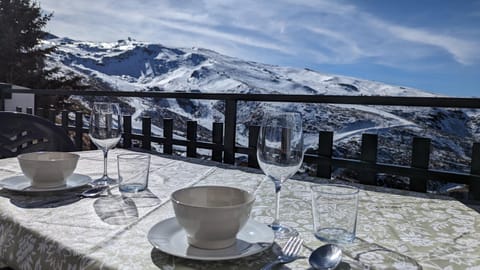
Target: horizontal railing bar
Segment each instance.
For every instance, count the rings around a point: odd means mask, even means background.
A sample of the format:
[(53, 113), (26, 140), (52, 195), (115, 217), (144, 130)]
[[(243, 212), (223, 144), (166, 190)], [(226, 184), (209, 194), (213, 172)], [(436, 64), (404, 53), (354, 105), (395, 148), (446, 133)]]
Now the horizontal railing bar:
[[(144, 136), (141, 134), (132, 133), (130, 134), (131, 138), (132, 139), (140, 141), (142, 140)], [(152, 138), (153, 140), (153, 137)]]
[[(213, 150), (214, 146), (214, 144), (210, 142), (196, 141), (195, 144), (196, 144), (198, 148)], [(172, 143), (175, 145), (183, 146), (187, 146), (188, 141), (186, 140), (176, 139), (172, 139)], [(161, 144), (165, 143), (165, 138), (156, 136), (151, 136), (150, 138), (152, 142), (155, 142)], [(141, 134), (136, 134), (132, 133), (131, 136), (132, 139), (141, 140), (145, 137)]]
[[(211, 150), (215, 147), (215, 143), (201, 141), (197, 141), (195, 142), (198, 148), (206, 149)], [(165, 142), (165, 138), (156, 136), (151, 136), (151, 141), (157, 143), (162, 144)], [(172, 141), (174, 145), (187, 146), (187, 140), (173, 139)], [(145, 137), (141, 134), (135, 133), (131, 133), (130, 135), (131, 139), (142, 141), (141, 140)], [(76, 130), (74, 126), (70, 125), (66, 127), (68, 131), (74, 131)], [(90, 129), (86, 128), (82, 128), (84, 133), (88, 133)]]
[(240, 154), (244, 154), (248, 155), (253, 149), (247, 147), (243, 147), (237, 146), (235, 148), (235, 152)]
[(444, 171), (429, 169), (421, 169), (412, 167), (379, 163), (374, 164), (354, 159), (339, 158), (333, 157), (330, 159), (323, 157), (309, 154), (305, 154), (304, 161), (310, 163), (314, 163), (318, 160), (322, 160), (329, 161), (333, 167), (339, 167), (353, 169), (373, 171), (373, 172), (396, 175), (408, 177), (419, 176), (426, 176), (426, 178), (436, 180), (441, 180), (458, 183), (467, 184), (472, 181), (480, 181), (480, 176), (473, 175), (465, 173)]
[(68, 95), (91, 96), (107, 96), (130, 97), (178, 98), (183, 99), (225, 100), (275, 102), (312, 103), (343, 104), (372, 105), (387, 106), (402, 106), (435, 107), (470, 108), (480, 108), (480, 98), (439, 97), (416, 97), (382, 96), (351, 96), (329, 95), (295, 95), (273, 94), (241, 94), (219, 93), (199, 93), (177, 92), (130, 91), (102, 91), (82, 90), (50, 89), (1, 89), (5, 93), (28, 93), (42, 95)]
[[(76, 131), (76, 130), (75, 126), (71, 125), (66, 126), (68, 127), (63, 127), (65, 128), (69, 131)], [(81, 130), (85, 133), (89, 133), (89, 129), (88, 128), (84, 128)], [(58, 125), (61, 127), (63, 126)]]

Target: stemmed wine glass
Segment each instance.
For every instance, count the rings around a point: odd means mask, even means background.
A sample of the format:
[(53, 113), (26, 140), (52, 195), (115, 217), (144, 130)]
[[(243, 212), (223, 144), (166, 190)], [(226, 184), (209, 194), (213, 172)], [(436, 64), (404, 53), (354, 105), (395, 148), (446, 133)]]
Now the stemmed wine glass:
[(270, 226), (274, 231), (276, 238), (286, 238), (299, 234), (296, 230), (286, 225), (280, 224), (279, 220), (280, 192), (282, 183), (295, 174), (302, 164), (303, 158), (303, 142), (302, 119), (300, 113), (288, 112), (267, 112), (263, 119), (258, 139), (257, 152), (257, 157), (260, 167), (268, 178), (274, 182), (276, 198), (275, 207), (275, 217), (273, 222)]
[(122, 118), (119, 105), (118, 103), (94, 102), (91, 112), (89, 134), (92, 142), (103, 151), (104, 159), (104, 171), (102, 177), (93, 181), (93, 185), (97, 186), (102, 185), (111, 185), (117, 183), (117, 180), (109, 177), (107, 173), (107, 158), (109, 149), (114, 148), (121, 138)]

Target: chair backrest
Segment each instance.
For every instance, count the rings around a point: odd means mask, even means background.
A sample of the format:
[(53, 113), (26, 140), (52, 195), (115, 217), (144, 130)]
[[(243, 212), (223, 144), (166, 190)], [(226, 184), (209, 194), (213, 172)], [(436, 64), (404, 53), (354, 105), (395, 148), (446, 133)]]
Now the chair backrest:
[(22, 153), (41, 151), (75, 151), (75, 147), (72, 141), (64, 129), (47, 120), (40, 117), (28, 114), (13, 112), (0, 112), (0, 158), (14, 157)]

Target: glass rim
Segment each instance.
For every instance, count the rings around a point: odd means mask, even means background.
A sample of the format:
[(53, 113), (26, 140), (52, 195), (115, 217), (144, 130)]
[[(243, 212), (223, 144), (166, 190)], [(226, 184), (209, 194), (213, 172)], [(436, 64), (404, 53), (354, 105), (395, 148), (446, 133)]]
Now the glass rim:
[[(336, 195), (355, 195), (359, 193), (360, 189), (357, 187), (351, 185), (343, 184), (312, 184), (310, 188), (313, 191), (325, 194)], [(341, 188), (345, 191), (339, 191), (341, 192), (335, 191), (324, 191), (319, 189), (323, 187), (336, 187)]]
[(151, 155), (147, 153), (126, 153), (122, 154), (118, 154), (117, 156), (117, 159), (126, 158), (135, 158), (133, 157), (140, 158), (146, 158), (150, 159)]

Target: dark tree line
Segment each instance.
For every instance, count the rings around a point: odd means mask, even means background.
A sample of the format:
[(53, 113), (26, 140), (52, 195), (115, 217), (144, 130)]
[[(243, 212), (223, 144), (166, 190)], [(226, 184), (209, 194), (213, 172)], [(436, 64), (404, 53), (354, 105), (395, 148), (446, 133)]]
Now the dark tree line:
[(40, 42), (49, 34), (43, 30), (49, 20), (52, 18), (53, 14), (44, 14), (41, 9), (38, 3), (30, 0), (0, 0), (0, 82), (10, 83), (32, 88), (84, 88), (81, 77), (74, 74), (70, 74), (60, 73), (58, 67), (47, 67), (45, 60), (47, 55), (57, 49), (52, 46), (46, 46)]

